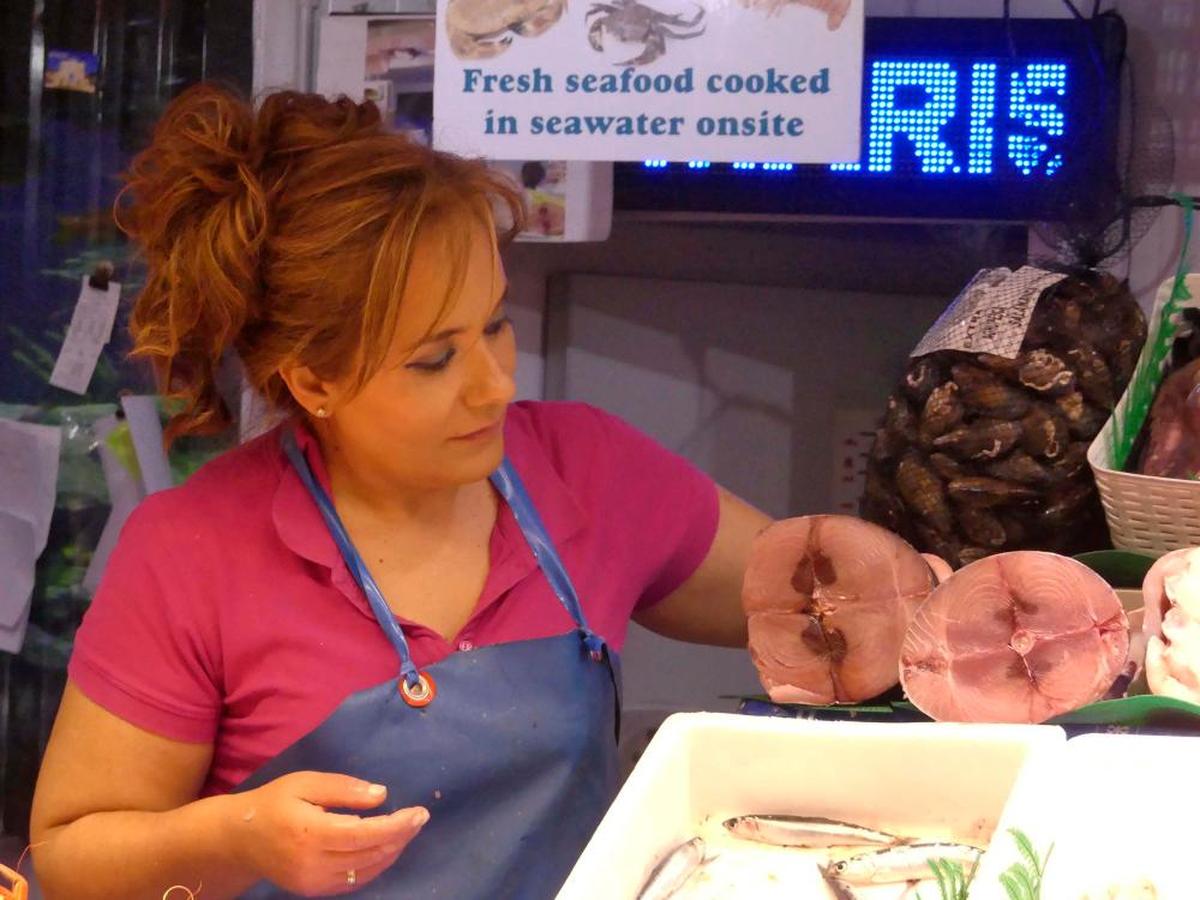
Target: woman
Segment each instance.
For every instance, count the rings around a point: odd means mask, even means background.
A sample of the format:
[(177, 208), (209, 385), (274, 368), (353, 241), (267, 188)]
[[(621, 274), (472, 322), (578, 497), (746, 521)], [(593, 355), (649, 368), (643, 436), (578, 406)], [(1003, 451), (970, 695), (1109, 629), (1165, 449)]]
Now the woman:
[(131, 170), (122, 222), (144, 251), (149, 272), (131, 320), (136, 354), (153, 361), (165, 389), (187, 402), (168, 435), (217, 429), (229, 422), (213, 379), (224, 353), (236, 351), (253, 386), (289, 417), (281, 427), (213, 461), (181, 487), (151, 496), (131, 516), (77, 639), (68, 684), (39, 779), (32, 824), (36, 869), (49, 898), (157, 898), (173, 883), (203, 890), (203, 898), (359, 893), (374, 897), (553, 897), (614, 791), (619, 651), (630, 618), (673, 638), (729, 646), (746, 645), (739, 589), (751, 539), (769, 520), (612, 416), (578, 404), (513, 403), (515, 351), (493, 221), (519, 226), (519, 194), (481, 165), (430, 151), (383, 130), (375, 107), (288, 93), (270, 96), (257, 113), (227, 93), (202, 85), (175, 100)]

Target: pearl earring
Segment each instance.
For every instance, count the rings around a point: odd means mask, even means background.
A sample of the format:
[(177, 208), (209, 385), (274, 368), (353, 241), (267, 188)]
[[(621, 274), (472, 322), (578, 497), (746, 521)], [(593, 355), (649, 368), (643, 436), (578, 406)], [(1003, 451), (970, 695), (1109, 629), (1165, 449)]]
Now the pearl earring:
[(326, 408), (322, 406), (316, 410), (316, 415), (320, 418), (327, 418), (329, 414)]

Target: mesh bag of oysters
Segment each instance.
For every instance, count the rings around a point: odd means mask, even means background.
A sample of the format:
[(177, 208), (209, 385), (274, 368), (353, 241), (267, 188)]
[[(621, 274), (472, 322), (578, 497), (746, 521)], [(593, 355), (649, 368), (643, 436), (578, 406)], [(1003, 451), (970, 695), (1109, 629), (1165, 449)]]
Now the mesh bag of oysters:
[(1127, 285), (1105, 272), (1081, 269), (1070, 275), (1028, 266), (1016, 270), (992, 269), (980, 271), (915, 348), (901, 380), (890, 396), (869, 457), (861, 516), (898, 534), (922, 551), (935, 553), (957, 567), (995, 553), (1020, 549), (1047, 550), (1069, 555), (1110, 546), (1105, 519), (1087, 457), (1088, 446), (1102, 428), (1133, 374), (1146, 334), (1146, 319)]

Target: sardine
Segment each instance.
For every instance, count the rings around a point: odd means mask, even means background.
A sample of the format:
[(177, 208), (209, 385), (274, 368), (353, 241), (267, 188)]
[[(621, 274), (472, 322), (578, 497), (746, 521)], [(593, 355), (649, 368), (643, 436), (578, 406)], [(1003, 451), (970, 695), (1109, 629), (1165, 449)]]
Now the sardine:
[(889, 846), (900, 843), (902, 839), (892, 834), (826, 818), (779, 815), (746, 815), (725, 820), (724, 827), (739, 838), (778, 846), (812, 848), (864, 846)]
[(828, 864), (823, 870), (828, 880), (835, 880), (851, 885), (891, 884), (928, 878), (932, 872), (930, 861), (943, 860), (963, 865), (965, 875), (974, 868), (981, 854), (979, 849), (967, 845), (951, 843), (917, 843), (896, 846), (863, 854)]
[(707, 850), (705, 843), (701, 838), (696, 837), (678, 846), (657, 863), (638, 895), (636, 900), (666, 900), (676, 893), (691, 876), (705, 861)]

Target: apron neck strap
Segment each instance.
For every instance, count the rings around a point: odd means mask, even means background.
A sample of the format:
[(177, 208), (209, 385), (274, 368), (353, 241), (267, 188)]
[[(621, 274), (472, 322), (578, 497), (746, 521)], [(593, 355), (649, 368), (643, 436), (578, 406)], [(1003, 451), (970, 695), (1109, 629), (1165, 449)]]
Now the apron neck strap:
[[(350, 573), (365, 595), (373, 614), (401, 660), (401, 675), (410, 688), (417, 688), (420, 677), (403, 632), (365, 563), (355, 548), (327, 493), (314, 476), (307, 460), (298, 446), (290, 429), (285, 429), (282, 438), (284, 451), (315, 503)], [(515, 469), (506, 458), (489, 479), (509, 506), (517, 523), (556, 596), (576, 624), (591, 657), (597, 661), (603, 657), (604, 641), (589, 628), (579, 598), (535, 507)]]
[(594, 659), (599, 659), (604, 650), (604, 641), (590, 629), (577, 593), (534, 504), (511, 462), (506, 457), (499, 467), (490, 477), (490, 481), (508, 504), (529, 546), (559, 601), (572, 618), (583, 637), (587, 650)]
[(401, 660), (401, 675), (410, 688), (418, 687), (420, 676), (411, 656), (407, 641), (379, 588), (353, 544), (328, 495), (314, 476), (306, 458), (298, 446), (290, 429), (283, 431), (283, 448), (288, 458), (315, 502), (335, 543), (353, 578), (365, 594), (373, 614)]

